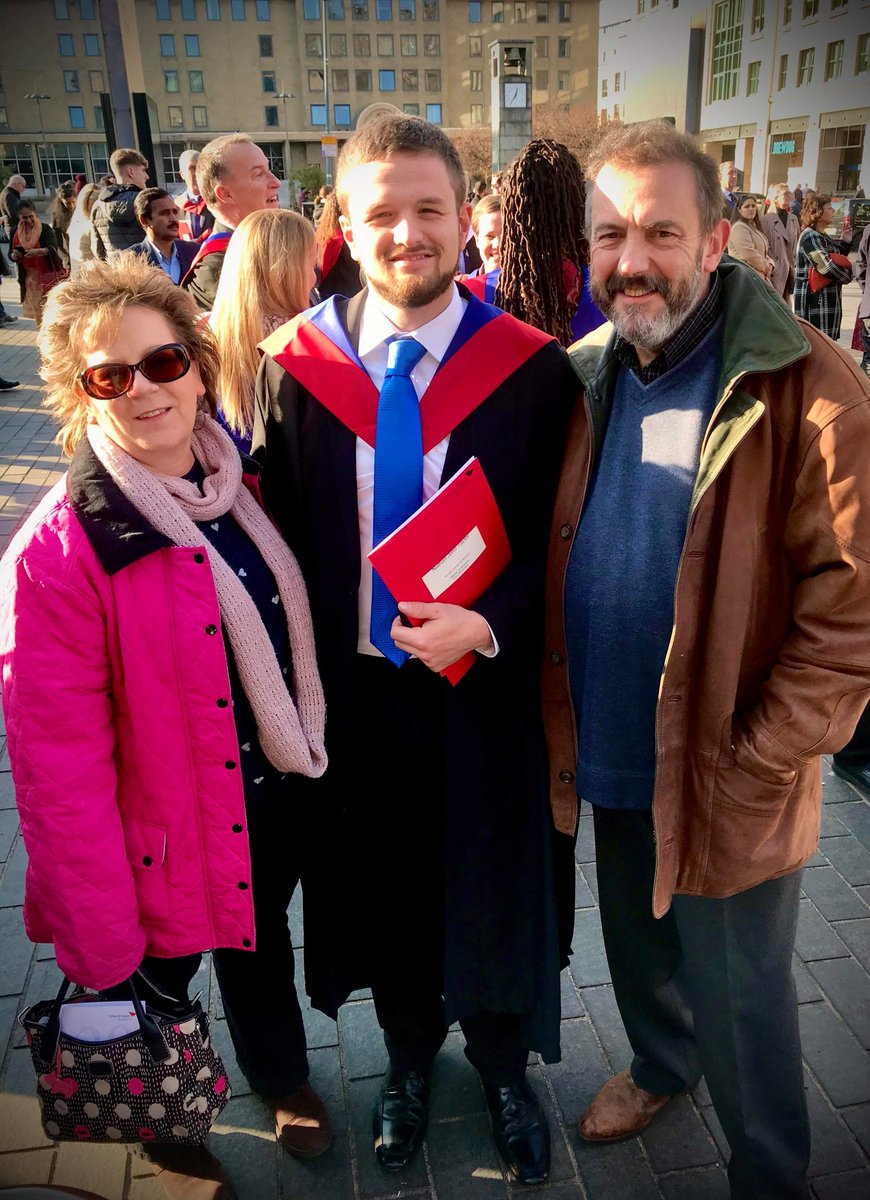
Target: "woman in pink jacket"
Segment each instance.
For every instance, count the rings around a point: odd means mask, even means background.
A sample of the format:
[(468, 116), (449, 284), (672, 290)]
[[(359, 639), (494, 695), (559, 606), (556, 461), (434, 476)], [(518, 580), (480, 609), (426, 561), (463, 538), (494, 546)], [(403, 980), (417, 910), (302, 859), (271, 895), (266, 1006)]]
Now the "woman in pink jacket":
[[(308, 1068), (286, 911), (298, 877), (305, 830), (298, 776), (318, 777), (325, 770), (324, 709), (306, 592), (296, 561), (255, 499), (256, 480), (215, 418), (216, 349), (187, 294), (142, 259), (123, 257), (93, 264), (52, 292), (40, 336), (41, 373), (71, 466), (19, 533), (0, 564), (0, 659), (9, 750), (28, 861), (24, 920), (31, 940), (54, 943), (58, 965), (72, 982), (106, 992), (136, 974), (138, 990), (154, 1008), (185, 998), (203, 951), (211, 951), (239, 1067), (275, 1108), (277, 1133), (289, 1153), (313, 1158), (332, 1140), (325, 1109), (307, 1082)], [(146, 1148), (169, 1195), (228, 1198), (235, 1194), (227, 1176), (207, 1151), (159, 1145)]]

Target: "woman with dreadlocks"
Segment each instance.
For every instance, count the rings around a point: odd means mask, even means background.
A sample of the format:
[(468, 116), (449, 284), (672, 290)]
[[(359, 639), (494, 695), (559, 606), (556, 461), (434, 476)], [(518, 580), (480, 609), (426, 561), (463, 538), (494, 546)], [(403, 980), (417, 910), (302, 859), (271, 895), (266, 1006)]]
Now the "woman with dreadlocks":
[(505, 174), (503, 190), (503, 230), (501, 242), (501, 268), (495, 303), (509, 313), (554, 336), (566, 346), (606, 321), (588, 293), (588, 246), (584, 231), (585, 182), (579, 163), (565, 145), (548, 139), (536, 139), (527, 144)]

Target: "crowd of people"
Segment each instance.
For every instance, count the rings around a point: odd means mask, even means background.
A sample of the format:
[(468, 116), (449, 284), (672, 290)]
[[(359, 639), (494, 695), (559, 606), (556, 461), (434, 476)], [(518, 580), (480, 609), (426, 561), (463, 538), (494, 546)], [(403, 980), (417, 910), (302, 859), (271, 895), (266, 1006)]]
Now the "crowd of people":
[[(471, 188), (454, 145), (438, 127), (396, 113), (353, 133), (309, 218), (277, 206), (278, 181), (260, 147), (239, 133), (182, 156), (183, 193), (148, 186), (148, 164), (136, 150), (115, 151), (111, 184), (66, 189), (49, 226), (18, 196), (12, 252), (38, 332), (42, 381), (70, 469), (19, 532), (0, 564), (0, 657), (8, 746), (29, 862), (24, 917), (31, 940), (53, 944), (59, 967), (72, 982), (111, 996), (131, 978), (153, 1011), (184, 1000), (203, 953), (211, 951), (239, 1071), (274, 1110), (276, 1134), (288, 1154), (314, 1160), (334, 1141), (328, 1110), (310, 1084), (287, 912), (295, 887), (304, 889), (305, 984), (313, 1005), (334, 1019), (353, 990), (370, 987), (389, 1062), (372, 1117), (372, 1150), (385, 1172), (405, 1172), (425, 1138), (434, 1062), (454, 1021), (482, 1084), (496, 1146), (513, 1182), (540, 1185), (551, 1169), (548, 1120), (526, 1072), (530, 1053), (560, 1059), (560, 975), (572, 950), (575, 840), (581, 803), (593, 812), (600, 910), (615, 997), (635, 1057), (577, 1114), (579, 1135), (592, 1144), (632, 1137), (704, 1076), (728, 1143), (731, 1200), (808, 1200), (809, 1134), (792, 963), (802, 866), (817, 848), (823, 753), (861, 787), (860, 740), (869, 692), (870, 382), (839, 347), (839, 290), (852, 268), (830, 236), (830, 197), (774, 188), (767, 213), (687, 135), (660, 121), (609, 130), (582, 165), (561, 143), (535, 138), (502, 173)], [(368, 554), (475, 458), (485, 474), (511, 546), (508, 565), (470, 605), (449, 604), (439, 589), (392, 597)], [(142, 1148), (170, 1197), (232, 1200), (233, 1182), (207, 1148), (175, 1142), (157, 1132)], [(474, 665), (453, 687), (441, 674), (468, 655)], [(45, 288), (43, 272), (68, 269), (70, 277)], [(862, 238), (857, 278), (866, 279), (868, 235)]]

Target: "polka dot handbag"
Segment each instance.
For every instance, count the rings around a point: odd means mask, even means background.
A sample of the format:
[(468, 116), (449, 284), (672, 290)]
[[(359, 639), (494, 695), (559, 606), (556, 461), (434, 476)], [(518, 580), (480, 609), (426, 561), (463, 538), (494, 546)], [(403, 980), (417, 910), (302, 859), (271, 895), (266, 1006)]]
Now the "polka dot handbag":
[[(79, 1040), (60, 1031), (60, 1010), (71, 983), (65, 979), (56, 999), (35, 1003), (18, 1016), (25, 1031), (37, 1077), (37, 1091), (45, 1134), (55, 1141), (142, 1143), (151, 1141), (201, 1144), (231, 1095), (224, 1066), (209, 1037), (208, 1019), (197, 999), (183, 1016), (165, 1017), (151, 1010), (146, 1014), (131, 982), (132, 1001), (139, 1024), (138, 1031), (100, 1042)], [(102, 1001), (102, 996), (85, 994), (77, 1002)]]

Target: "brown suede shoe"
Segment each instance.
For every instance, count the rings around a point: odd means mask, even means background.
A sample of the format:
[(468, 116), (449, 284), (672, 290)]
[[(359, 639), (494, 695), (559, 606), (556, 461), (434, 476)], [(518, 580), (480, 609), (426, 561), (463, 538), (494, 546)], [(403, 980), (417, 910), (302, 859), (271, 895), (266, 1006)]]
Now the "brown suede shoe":
[(604, 1143), (619, 1141), (636, 1135), (648, 1126), (653, 1119), (671, 1100), (671, 1096), (653, 1094), (642, 1089), (634, 1081), (628, 1068), (607, 1081), (580, 1119), (578, 1127), (580, 1136), (588, 1141)]
[(332, 1145), (333, 1135), (328, 1115), (324, 1105), (317, 1093), (306, 1083), (287, 1096), (273, 1102), (276, 1120), (276, 1135), (286, 1151), (298, 1159), (313, 1159), (324, 1153)]
[(155, 1175), (166, 1193), (173, 1200), (237, 1200), (237, 1194), (228, 1175), (220, 1163), (205, 1146), (186, 1146), (182, 1144), (146, 1143), (134, 1151), (138, 1156), (152, 1163)]

